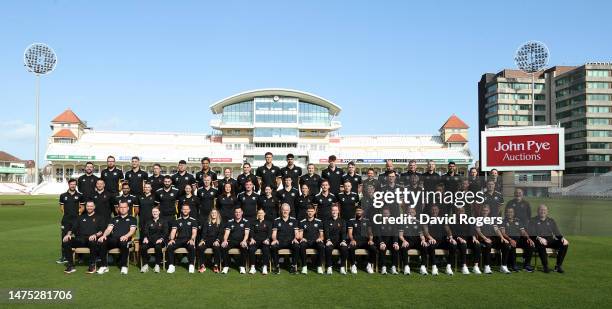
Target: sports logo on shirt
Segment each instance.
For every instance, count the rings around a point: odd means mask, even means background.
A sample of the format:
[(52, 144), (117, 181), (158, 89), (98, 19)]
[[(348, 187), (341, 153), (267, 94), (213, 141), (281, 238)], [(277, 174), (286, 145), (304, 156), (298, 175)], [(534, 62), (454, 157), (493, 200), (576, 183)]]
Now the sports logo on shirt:
[(187, 226), (188, 224), (190, 227), (191, 223), (192, 222), (187, 222)]
[(289, 226), (293, 226), (293, 222), (289, 222)]
[(245, 226), (244, 225), (242, 222), (240, 225), (241, 228)]

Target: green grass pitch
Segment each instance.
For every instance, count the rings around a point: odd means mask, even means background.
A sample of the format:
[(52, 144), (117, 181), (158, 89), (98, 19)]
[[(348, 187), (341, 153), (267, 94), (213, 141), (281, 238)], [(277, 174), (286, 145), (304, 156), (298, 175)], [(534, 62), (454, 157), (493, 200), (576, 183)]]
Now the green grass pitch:
[(0, 299), (0, 307), (66, 307), (75, 305), (79, 308), (116, 307), (222, 307), (263, 307), (297, 306), (302, 308), (323, 307), (468, 307), (606, 307), (612, 299), (612, 236), (609, 221), (612, 217), (612, 205), (609, 201), (533, 200), (532, 207), (543, 201), (550, 206), (552, 215), (560, 224), (571, 243), (565, 266), (566, 274), (536, 272), (531, 274), (523, 272), (507, 275), (496, 272), (492, 275), (421, 276), (417, 274), (409, 276), (371, 275), (361, 272), (357, 275), (343, 276), (337, 273), (331, 276), (318, 275), (312, 272), (308, 275), (291, 275), (284, 271), (281, 275), (240, 275), (233, 269), (225, 276), (208, 271), (203, 274), (188, 274), (184, 267), (178, 267), (175, 274), (140, 274), (136, 266), (131, 265), (129, 275), (122, 277), (114, 266), (107, 275), (85, 275), (86, 266), (78, 266), (76, 273), (67, 276), (63, 272), (63, 266), (55, 263), (59, 255), (59, 214), (56, 196), (0, 196), (0, 200), (26, 200), (26, 206), (0, 206), (0, 289), (47, 288), (75, 290), (74, 303), (34, 305), (11, 305)]

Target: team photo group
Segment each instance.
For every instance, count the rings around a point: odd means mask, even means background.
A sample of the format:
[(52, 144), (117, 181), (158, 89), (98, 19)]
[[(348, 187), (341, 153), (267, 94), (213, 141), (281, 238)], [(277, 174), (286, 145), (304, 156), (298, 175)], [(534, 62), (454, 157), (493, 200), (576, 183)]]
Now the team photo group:
[[(194, 175), (187, 171), (187, 161), (179, 160), (176, 173), (163, 176), (160, 164), (154, 164), (151, 171), (141, 169), (139, 157), (132, 157), (130, 170), (125, 172), (116, 167), (114, 156), (107, 156), (107, 167), (95, 176), (93, 163), (87, 162), (82, 177), (68, 180), (68, 190), (60, 196), (62, 256), (57, 263), (66, 264), (65, 273), (75, 273), (78, 262), (88, 265), (86, 273), (104, 274), (109, 271), (109, 263), (118, 266), (121, 274), (127, 274), (131, 256), (139, 262), (140, 272), (174, 273), (179, 265), (187, 264), (187, 273), (211, 271), (225, 275), (233, 266), (242, 274), (279, 274), (282, 269), (295, 274), (307, 274), (310, 268), (320, 274), (356, 274), (361, 269), (370, 274), (411, 274), (411, 264), (422, 275), (455, 274), (492, 274), (494, 267), (504, 274), (535, 271), (532, 254), (538, 255), (542, 272), (564, 273), (562, 265), (569, 245), (544, 204), (538, 205), (535, 215), (521, 188), (515, 188), (513, 199), (504, 202), (502, 177), (494, 169), (484, 178), (475, 167), (465, 175), (459, 175), (454, 162), (449, 162), (446, 173), (438, 174), (434, 161), (427, 161), (424, 173), (417, 172), (417, 161), (411, 160), (403, 173), (395, 171), (392, 160), (387, 161), (385, 169), (378, 174), (371, 167), (364, 176), (357, 174), (354, 161), (340, 167), (335, 156), (329, 156), (327, 168), (317, 172), (314, 164), (308, 164), (305, 171), (295, 164), (293, 154), (286, 154), (286, 167), (273, 165), (273, 153), (267, 152), (263, 166), (253, 168), (248, 162), (242, 165), (242, 172), (235, 179), (230, 168), (225, 169), (222, 176), (214, 172), (207, 157), (201, 159), (202, 169)], [(445, 202), (386, 203), (381, 207), (374, 207), (376, 192), (394, 192), (398, 190), (429, 192), (480, 192), (485, 198), (461, 207)], [(461, 215), (472, 217), (500, 217), (501, 224), (427, 223), (412, 220), (407, 224), (393, 224), (381, 219), (403, 216), (418, 219), (422, 213), (434, 218)], [(555, 253), (556, 266), (549, 267), (549, 252)], [(79, 254), (78, 249), (88, 249), (87, 254)]]

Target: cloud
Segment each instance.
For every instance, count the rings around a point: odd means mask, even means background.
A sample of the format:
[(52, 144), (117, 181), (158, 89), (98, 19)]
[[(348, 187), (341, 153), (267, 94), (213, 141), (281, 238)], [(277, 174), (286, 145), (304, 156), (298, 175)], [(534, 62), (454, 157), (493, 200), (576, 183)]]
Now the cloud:
[(31, 123), (27, 123), (21, 120), (10, 120), (6, 121), (0, 121), (0, 140), (21, 141), (32, 141), (35, 136), (35, 125)]

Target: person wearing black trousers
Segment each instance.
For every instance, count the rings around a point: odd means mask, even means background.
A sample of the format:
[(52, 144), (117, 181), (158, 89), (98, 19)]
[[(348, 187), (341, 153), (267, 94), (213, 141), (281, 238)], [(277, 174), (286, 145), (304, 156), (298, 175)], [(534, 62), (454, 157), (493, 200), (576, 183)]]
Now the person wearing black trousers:
[(550, 272), (548, 265), (548, 257), (546, 252), (546, 248), (553, 248), (558, 250), (557, 255), (556, 265), (554, 270), (559, 273), (564, 273), (562, 266), (565, 257), (569, 246), (569, 242), (561, 233), (556, 223), (552, 218), (548, 217), (548, 209), (546, 205), (540, 205), (538, 209), (538, 215), (530, 220), (529, 232), (536, 246), (539, 255), (542, 262), (543, 270), (546, 273)]
[(272, 232), (272, 222), (265, 220), (265, 211), (262, 209), (258, 209), (256, 219), (251, 224), (251, 233), (250, 231), (251, 238), (249, 242), (249, 260), (251, 264), (249, 274), (256, 274), (256, 263), (257, 259), (256, 254), (257, 249), (261, 249), (262, 259), (262, 274), (265, 275), (269, 272), (267, 270), (270, 259), (270, 247)]
[(418, 222), (418, 218), (416, 214), (416, 208), (410, 207), (408, 211), (409, 215), (414, 221), (402, 226), (398, 231), (401, 256), (404, 266), (403, 274), (410, 275), (409, 259), (408, 252), (411, 249), (417, 249), (420, 253), (420, 274), (427, 275), (427, 270), (426, 265), (428, 258), (428, 246), (429, 244), (423, 233), (423, 226)]
[(511, 271), (517, 272), (520, 270), (516, 264), (516, 248), (523, 248), (523, 269), (528, 272), (533, 272), (533, 268), (531, 264), (532, 253), (535, 246), (534, 241), (530, 239), (528, 232), (522, 220), (516, 216), (516, 209), (512, 207), (510, 208), (507, 207), (505, 211), (505, 217), (500, 229), (503, 237), (510, 242), (510, 250), (508, 258), (509, 267)]
[(169, 230), (167, 222), (160, 218), (160, 211), (158, 207), (154, 207), (151, 211), (152, 216), (149, 220), (144, 222), (142, 229), (140, 253), (143, 264), (141, 268), (142, 273), (148, 272), (149, 268), (148, 261), (149, 263), (149, 256), (148, 249), (153, 248), (155, 249), (155, 260), (154, 273), (160, 273), (160, 265), (163, 260), (163, 249), (166, 245), (168, 240), (168, 234)]
[(327, 271), (327, 275), (331, 275), (333, 271), (333, 267), (332, 254), (334, 249), (338, 249), (340, 252), (340, 263), (341, 261), (340, 273), (344, 275), (346, 274), (346, 270), (345, 266), (348, 254), (347, 234), (346, 223), (339, 216), (339, 207), (334, 204), (330, 210), (330, 217), (328, 221), (324, 223), (325, 249), (325, 255)]
[(350, 219), (347, 225), (347, 230), (349, 242), (349, 259), (351, 266), (351, 273), (356, 274), (357, 272), (357, 263), (355, 253), (356, 249), (366, 249), (368, 253), (368, 263), (366, 267), (366, 271), (371, 274), (373, 273), (373, 268), (376, 262), (376, 248), (370, 220), (364, 217), (364, 212), (360, 205), (356, 205), (354, 218)]
[(308, 248), (316, 249), (316, 255), (317, 273), (323, 274), (322, 264), (325, 251), (324, 238), (324, 227), (323, 222), (315, 217), (316, 210), (314, 205), (309, 205), (306, 211), (306, 218), (299, 222), (300, 257), (302, 268), (301, 274), (307, 274), (308, 270), (307, 265), (307, 257), (306, 253)]
[[(397, 269), (397, 265), (399, 262), (399, 249), (398, 230), (395, 224), (386, 223), (385, 218), (391, 217), (391, 210), (385, 207), (382, 211), (382, 224), (375, 224), (374, 233), (375, 236), (374, 241), (375, 241), (379, 256), (379, 262), (381, 269), (381, 274), (386, 275), (387, 273), (387, 261), (386, 252), (387, 250), (391, 251), (392, 259), (392, 264), (390, 272), (392, 274), (398, 274)], [(375, 218), (374, 222), (376, 222)]]
[[(457, 245), (458, 257), (458, 264), (461, 265), (461, 270), (462, 274), (471, 274), (467, 265), (467, 251), (469, 248), (472, 252), (473, 264), (473, 268), (472, 270), (474, 274), (481, 274), (479, 266), (481, 255), (481, 250), (480, 243), (477, 238), (474, 224), (460, 223), (459, 222), (450, 226), (452, 234), (453, 235)], [(456, 208), (456, 213), (457, 217), (467, 214), (464, 206), (460, 208)]]
[[(448, 254), (446, 264), (446, 273), (449, 275), (453, 275), (452, 264), (455, 260), (457, 246), (457, 242), (452, 236), (450, 229), (447, 225), (439, 223), (430, 223), (423, 226), (423, 232), (429, 244), (427, 247), (428, 251), (429, 262), (431, 266), (432, 275), (439, 275), (437, 264), (438, 260), (435, 254), (435, 249), (444, 249), (448, 250)], [(440, 208), (437, 204), (432, 204), (430, 209), (431, 217), (440, 217)]]
[[(213, 250), (212, 263), (214, 273), (219, 273), (219, 267), (222, 257), (220, 244), (224, 231), (220, 212), (214, 208), (209, 212), (207, 220), (200, 223), (200, 240), (197, 248), (200, 265), (198, 272), (202, 273), (206, 271), (206, 258), (205, 253), (206, 249), (210, 248)], [(207, 176), (208, 179), (211, 179)]]
[[(496, 224), (484, 224), (481, 226), (476, 226), (475, 230), (481, 244), (483, 257), (484, 271), (485, 274), (493, 274), (490, 267), (491, 263), (491, 249), (496, 248), (500, 250), (502, 258), (500, 272), (508, 274), (512, 273), (507, 269), (508, 254), (510, 250), (510, 243), (502, 235), (500, 230)], [(492, 211), (489, 205), (484, 204), (481, 210), (481, 217), (488, 217)]]

